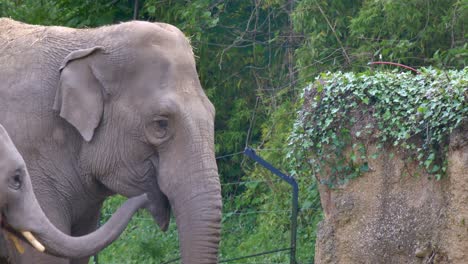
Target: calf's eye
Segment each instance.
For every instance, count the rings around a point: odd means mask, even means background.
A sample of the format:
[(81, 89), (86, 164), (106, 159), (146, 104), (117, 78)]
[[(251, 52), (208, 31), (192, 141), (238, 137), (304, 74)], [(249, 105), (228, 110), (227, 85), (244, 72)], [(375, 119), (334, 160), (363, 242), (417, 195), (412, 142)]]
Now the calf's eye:
[(15, 174), (11, 177), (10, 178), (9, 183), (9, 187), (15, 190), (19, 190), (22, 186), (22, 180), (21, 173), (19, 172), (15, 172)]

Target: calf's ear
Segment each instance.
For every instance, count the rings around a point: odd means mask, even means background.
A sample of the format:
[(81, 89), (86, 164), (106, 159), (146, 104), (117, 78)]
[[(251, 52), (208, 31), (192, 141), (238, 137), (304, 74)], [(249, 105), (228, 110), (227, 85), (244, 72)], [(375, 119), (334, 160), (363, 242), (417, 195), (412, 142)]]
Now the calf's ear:
[(70, 53), (64, 60), (60, 68), (60, 79), (59, 86), (56, 93), (53, 109), (59, 112), (60, 116), (77, 129), (85, 141), (89, 142), (92, 140), (95, 130), (98, 126), (102, 118), (104, 108), (103, 105), (103, 87), (96, 75), (91, 64), (94, 58), (104, 51), (104, 47), (98, 47), (77, 50)]

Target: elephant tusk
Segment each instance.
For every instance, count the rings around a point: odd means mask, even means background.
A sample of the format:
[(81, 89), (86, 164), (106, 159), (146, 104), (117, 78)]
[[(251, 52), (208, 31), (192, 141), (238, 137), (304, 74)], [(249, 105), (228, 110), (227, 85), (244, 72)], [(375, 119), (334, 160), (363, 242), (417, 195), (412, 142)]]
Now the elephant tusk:
[(34, 248), (41, 252), (43, 252), (45, 251), (45, 247), (34, 237), (32, 233), (27, 231), (22, 231), (24, 232), (21, 232), (24, 237), (29, 241)]

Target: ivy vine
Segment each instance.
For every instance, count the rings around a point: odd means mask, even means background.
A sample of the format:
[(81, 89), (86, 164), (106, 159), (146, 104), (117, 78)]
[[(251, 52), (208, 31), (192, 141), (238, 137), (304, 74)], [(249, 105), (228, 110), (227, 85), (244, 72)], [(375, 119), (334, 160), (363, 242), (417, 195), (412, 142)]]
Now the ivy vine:
[(331, 186), (344, 183), (368, 170), (368, 158), (377, 158), (378, 153), (369, 157), (366, 144), (373, 140), (382, 151), (384, 147), (394, 146), (406, 152), (408, 159), (417, 161), (419, 165), (438, 180), (445, 174), (447, 169), (446, 161), (447, 143), (448, 137), (453, 130), (466, 120), (468, 111), (467, 103), (468, 91), (468, 67), (458, 71), (454, 70), (445, 71), (432, 68), (423, 68), (418, 76), (407, 72), (375, 72), (355, 73), (349, 72), (323, 73), (304, 89), (301, 99), (302, 106), (298, 113), (289, 141), (289, 151), (287, 155), (294, 175), (325, 173), (329, 176), (327, 182), (321, 182)]

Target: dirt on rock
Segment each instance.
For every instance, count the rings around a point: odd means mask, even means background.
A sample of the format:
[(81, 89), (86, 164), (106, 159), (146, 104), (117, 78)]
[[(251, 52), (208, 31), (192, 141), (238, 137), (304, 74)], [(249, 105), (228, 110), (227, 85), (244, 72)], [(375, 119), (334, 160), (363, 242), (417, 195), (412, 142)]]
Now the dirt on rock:
[(319, 187), (325, 218), (319, 225), (317, 237), (315, 263), (322, 263), (461, 263), (468, 263), (468, 127), (466, 123), (451, 134), (449, 146), (447, 175), (439, 181), (423, 171), (416, 162), (409, 163), (407, 157), (396, 149), (377, 149), (377, 144), (369, 144), (367, 154), (380, 153), (377, 159), (369, 159), (369, 172), (338, 188), (332, 189), (323, 184)]

